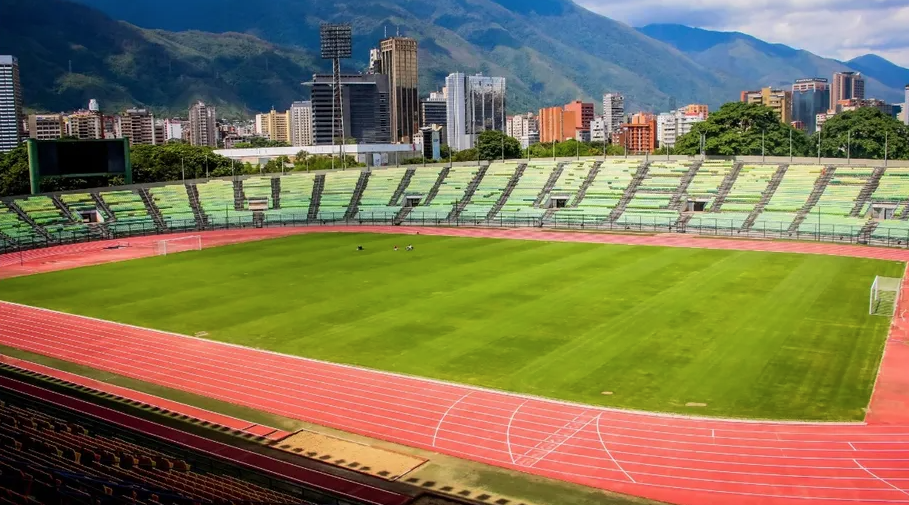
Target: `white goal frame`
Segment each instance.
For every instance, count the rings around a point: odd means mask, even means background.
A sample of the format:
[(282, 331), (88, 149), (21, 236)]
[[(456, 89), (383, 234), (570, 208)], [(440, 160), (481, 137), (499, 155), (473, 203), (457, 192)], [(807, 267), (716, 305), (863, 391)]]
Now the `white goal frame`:
[[(901, 279), (889, 277), (876, 276), (870, 290), (869, 303), (869, 315), (883, 315), (892, 316), (895, 311), (897, 305), (900, 292), (901, 283)], [(893, 293), (892, 297), (893, 309), (890, 314), (879, 314), (878, 307), (882, 299), (882, 294), (886, 295), (888, 293)]]
[(202, 250), (202, 239), (201, 235), (192, 235), (189, 236), (159, 240), (155, 242), (155, 254), (160, 256), (193, 250)]

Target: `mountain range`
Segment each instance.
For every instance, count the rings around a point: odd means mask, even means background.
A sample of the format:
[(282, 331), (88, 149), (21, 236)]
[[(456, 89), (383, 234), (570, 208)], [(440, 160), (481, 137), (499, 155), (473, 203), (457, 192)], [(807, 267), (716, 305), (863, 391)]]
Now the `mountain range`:
[(449, 0), (434, 3), (411, 0), (272, 0), (252, 3), (246, 0), (176, 0), (138, 1), (106, 0), (0, 0), (0, 54), (18, 55), (27, 107), (36, 110), (65, 110), (80, 106), (97, 97), (105, 108), (142, 105), (169, 112), (184, 111), (193, 99), (206, 99), (226, 110), (246, 113), (284, 107), (308, 93), (300, 83), (329, 66), (318, 58), (318, 25), (322, 22), (351, 22), (354, 33), (354, 58), (343, 63), (348, 71), (366, 67), (369, 49), (384, 35), (398, 33), (419, 39), (421, 92), (439, 89), (446, 74), (456, 71), (506, 76), (510, 111), (515, 112), (582, 99), (597, 102), (605, 91), (623, 92), (630, 110), (666, 110), (671, 104), (706, 103), (713, 107), (738, 98), (739, 91), (769, 85), (784, 85), (799, 77), (830, 77), (835, 70), (856, 69), (868, 74), (867, 95), (900, 102), (909, 71), (871, 54), (845, 63), (737, 33), (714, 32), (676, 25), (652, 25), (636, 29), (587, 10), (567, 0)]

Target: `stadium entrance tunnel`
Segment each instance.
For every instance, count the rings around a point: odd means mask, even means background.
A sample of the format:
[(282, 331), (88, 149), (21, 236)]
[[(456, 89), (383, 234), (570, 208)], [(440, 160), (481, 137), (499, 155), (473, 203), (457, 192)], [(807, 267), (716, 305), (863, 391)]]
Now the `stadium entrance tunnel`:
[(568, 201), (568, 196), (553, 196), (550, 200), (549, 208), (563, 208), (567, 207)]
[(707, 201), (688, 201), (688, 211), (693, 212), (704, 212), (706, 209)]
[(422, 197), (418, 196), (407, 196), (404, 203), (404, 207), (406, 207), (411, 208), (416, 207), (420, 204), (421, 200)]

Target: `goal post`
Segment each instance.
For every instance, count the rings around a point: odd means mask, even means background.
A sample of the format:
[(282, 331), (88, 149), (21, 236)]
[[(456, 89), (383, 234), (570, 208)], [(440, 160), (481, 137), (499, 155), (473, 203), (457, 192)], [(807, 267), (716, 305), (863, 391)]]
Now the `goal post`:
[(202, 250), (202, 237), (199, 235), (192, 235), (183, 237), (163, 239), (155, 242), (155, 251), (156, 255), (165, 255), (194, 250)]
[(876, 276), (870, 290), (869, 300), (869, 314), (872, 315), (892, 316), (894, 313), (902, 279), (889, 277)]

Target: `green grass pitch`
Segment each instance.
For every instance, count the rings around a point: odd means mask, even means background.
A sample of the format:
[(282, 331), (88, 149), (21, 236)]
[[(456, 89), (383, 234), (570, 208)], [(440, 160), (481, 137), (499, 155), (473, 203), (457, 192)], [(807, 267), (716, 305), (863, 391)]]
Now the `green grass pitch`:
[[(309, 357), (599, 405), (669, 412), (754, 418), (860, 420), (868, 403), (890, 319), (867, 314), (869, 289), (875, 275), (901, 277), (902, 263), (811, 255), (443, 237), (355, 234), (304, 235), (0, 281), (1, 299), (192, 335), (207, 331), (208, 338)], [(413, 252), (402, 250), (413, 242)]]

